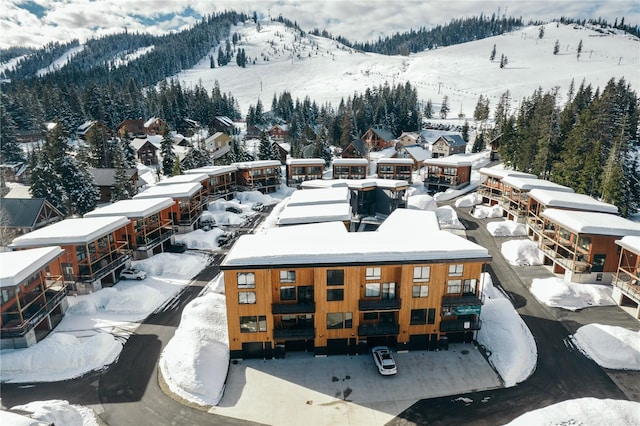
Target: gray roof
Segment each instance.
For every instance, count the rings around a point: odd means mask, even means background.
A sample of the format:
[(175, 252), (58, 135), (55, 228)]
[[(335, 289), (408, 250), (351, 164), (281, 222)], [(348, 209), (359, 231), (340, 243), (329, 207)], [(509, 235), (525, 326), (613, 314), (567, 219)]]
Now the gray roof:
[(394, 134), (392, 132), (389, 128), (378, 127), (374, 127), (370, 129), (378, 136), (382, 139), (386, 141), (394, 140), (395, 138)]
[[(91, 168), (87, 170), (93, 175), (96, 186), (113, 186), (115, 183), (115, 177), (116, 169), (112, 168)], [(127, 178), (131, 178), (137, 171), (136, 167), (124, 170)]]
[(447, 135), (443, 135), (442, 137), (449, 145), (450, 146), (466, 146), (467, 143), (464, 140), (460, 135), (454, 134), (451, 134)]
[(58, 213), (61, 219), (65, 216), (43, 198), (2, 198), (0, 204), (2, 212), (6, 215), (7, 223), (2, 225), (4, 226), (15, 228), (31, 228), (35, 226), (40, 213), (46, 204), (50, 205), (48, 207)]
[(359, 154), (363, 157), (367, 157), (367, 150), (366, 143), (361, 139), (354, 139), (351, 143)]

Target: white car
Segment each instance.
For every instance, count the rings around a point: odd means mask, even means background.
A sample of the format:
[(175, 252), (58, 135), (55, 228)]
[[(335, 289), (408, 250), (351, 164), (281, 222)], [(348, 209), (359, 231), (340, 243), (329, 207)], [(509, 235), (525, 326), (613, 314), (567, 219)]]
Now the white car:
[(397, 374), (397, 369), (395, 361), (391, 351), (387, 346), (377, 346), (371, 349), (372, 355), (378, 371), (382, 375), (393, 375)]
[(126, 268), (128, 269), (123, 269), (120, 273), (120, 278), (123, 279), (132, 279), (141, 280), (146, 278), (146, 272), (133, 268)]

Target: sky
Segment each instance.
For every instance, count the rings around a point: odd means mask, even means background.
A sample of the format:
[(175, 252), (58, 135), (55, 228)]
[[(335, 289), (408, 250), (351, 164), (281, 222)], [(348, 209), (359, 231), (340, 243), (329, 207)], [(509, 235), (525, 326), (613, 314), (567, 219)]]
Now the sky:
[(426, 1), (408, 0), (393, 1), (378, 0), (356, 1), (320, 0), (218, 0), (214, 1), (156, 0), (141, 0), (134, 2), (117, 0), (0, 0), (0, 48), (22, 46), (39, 47), (53, 41), (66, 42), (76, 38), (83, 42), (88, 38), (122, 32), (125, 26), (129, 32), (147, 32), (157, 34), (186, 28), (199, 21), (202, 16), (225, 10), (235, 10), (251, 14), (255, 11), (261, 19), (280, 15), (298, 23), (303, 30), (325, 29), (335, 36), (340, 35), (352, 41), (368, 41), (386, 35), (445, 24), (454, 18), (477, 15), (481, 13), (521, 17), (525, 20), (548, 20), (564, 16), (583, 19), (602, 17), (612, 22), (617, 18), (625, 17), (625, 22), (632, 25), (640, 23), (640, 3), (636, 1), (618, 0), (599, 1), (591, 0), (539, 0), (483, 1), (479, 0), (459, 1)]

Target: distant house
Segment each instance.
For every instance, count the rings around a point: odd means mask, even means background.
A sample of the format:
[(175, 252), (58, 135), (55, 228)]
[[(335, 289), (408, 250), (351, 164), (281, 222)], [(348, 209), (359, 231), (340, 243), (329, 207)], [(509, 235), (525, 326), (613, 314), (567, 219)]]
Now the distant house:
[(455, 134), (441, 135), (432, 145), (432, 157), (435, 158), (450, 156), (451, 155), (465, 153), (466, 151), (466, 143), (461, 135)]
[(121, 122), (116, 128), (116, 133), (118, 137), (123, 138), (127, 137), (129, 138), (140, 137), (145, 135), (144, 126), (144, 121), (140, 119), (129, 119)]
[(364, 133), (364, 134), (361, 138), (372, 151), (378, 151), (383, 149), (394, 145), (396, 140), (391, 129), (384, 127), (372, 127)]
[(25, 182), (25, 175), (27, 174), (28, 164), (25, 162), (17, 162), (19, 163), (5, 164), (0, 164), (0, 172), (5, 182)]
[(219, 131), (211, 135), (204, 140), (205, 149), (211, 153), (214, 153), (219, 150), (228, 147), (233, 138), (227, 134)]
[(289, 130), (288, 125), (284, 124), (275, 124), (277, 125), (273, 125), (268, 131), (268, 134), (274, 141), (279, 142), (283, 141), (288, 134)]
[(165, 120), (156, 117), (152, 117), (145, 122), (143, 126), (144, 128), (144, 133), (148, 135), (162, 135), (163, 128), (167, 125)]
[(286, 164), (287, 158), (289, 155), (290, 148), (290, 144), (282, 142), (272, 141), (272, 148), (275, 153), (276, 153), (278, 158), (283, 165)]
[[(110, 202), (112, 197), (112, 193), (115, 186), (115, 179), (116, 169), (112, 168), (90, 168), (89, 171), (94, 178), (95, 185), (99, 191), (99, 202)], [(144, 184), (139, 179), (137, 168), (130, 168), (125, 171), (127, 177), (131, 182), (132, 186), (137, 189)], [(129, 194), (132, 196), (136, 194)]]
[(287, 167), (287, 184), (294, 187), (305, 181), (321, 179), (325, 168), (325, 161), (321, 158), (291, 158), (286, 161)]
[(158, 165), (158, 151), (159, 147), (147, 139), (142, 139), (136, 138), (131, 141), (131, 145), (136, 151), (136, 155), (139, 162), (147, 166), (152, 165)]
[(235, 129), (233, 121), (229, 117), (225, 116), (215, 116), (212, 120), (210, 126), (210, 131), (220, 132), (228, 134), (233, 134)]
[(336, 179), (362, 179), (366, 178), (368, 171), (368, 160), (365, 158), (344, 158), (340, 159), (334, 159), (332, 164), (333, 178)]
[(8, 240), (62, 220), (64, 219), (64, 215), (56, 208), (44, 198), (3, 198), (0, 203), (2, 222), (0, 226), (2, 234), (2, 245), (9, 244)]
[(414, 145), (418, 143), (419, 143), (419, 139), (420, 135), (418, 132), (403, 132), (398, 139), (398, 142), (404, 146), (409, 145)]
[(81, 125), (76, 129), (76, 135), (79, 139), (86, 140), (88, 135), (92, 130), (99, 133), (103, 134), (106, 140), (111, 139), (113, 135), (113, 133), (107, 125), (100, 121), (91, 120), (93, 121), (87, 121)]
[(274, 192), (279, 188), (280, 178), (280, 170), (281, 162), (278, 160), (259, 160), (255, 161), (241, 162), (232, 164), (237, 167), (236, 177), (239, 190), (257, 190), (265, 194)]
[(365, 142), (361, 139), (355, 139), (342, 151), (341, 158), (368, 158), (368, 149)]
[(412, 181), (412, 171), (414, 167), (414, 161), (410, 158), (380, 158), (377, 163), (377, 176), (382, 179), (405, 180), (410, 184)]
[(413, 162), (413, 170), (417, 170), (421, 168), (424, 161), (431, 158), (431, 152), (423, 147), (424, 146), (418, 144), (408, 145), (396, 144), (396, 151), (395, 158), (410, 158)]
[(260, 138), (263, 132), (267, 133), (270, 128), (271, 127), (263, 125), (257, 124), (248, 126), (245, 134), (245, 138), (248, 139), (255, 139)]

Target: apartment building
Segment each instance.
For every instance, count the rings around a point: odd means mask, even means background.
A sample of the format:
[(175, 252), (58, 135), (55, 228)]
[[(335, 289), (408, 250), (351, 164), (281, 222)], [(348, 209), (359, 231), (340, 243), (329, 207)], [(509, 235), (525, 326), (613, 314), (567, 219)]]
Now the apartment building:
[(281, 174), (280, 169), (281, 163), (277, 160), (259, 160), (236, 163), (232, 164), (237, 167), (237, 184), (239, 190), (256, 190), (266, 194), (274, 192), (279, 188)]
[(618, 305), (631, 307), (636, 309), (634, 315), (636, 319), (640, 319), (640, 237), (636, 236), (626, 236), (615, 242), (620, 248), (618, 268), (613, 281), (613, 286), (612, 297)]
[(362, 179), (366, 178), (368, 171), (368, 160), (365, 158), (340, 158), (338, 159), (334, 159), (332, 164), (333, 178), (336, 179)]
[(325, 168), (325, 161), (321, 158), (290, 158), (286, 160), (287, 170), (287, 185), (294, 187), (298, 186), (303, 182), (318, 179), (322, 179)]
[(220, 166), (208, 166), (195, 169), (186, 170), (184, 174), (207, 174), (209, 177), (209, 182), (207, 187), (208, 191), (208, 197), (209, 201), (214, 201), (218, 199), (224, 199), (229, 200), (233, 198), (233, 194), (237, 188), (237, 178), (236, 180), (237, 167), (233, 165), (222, 165)]
[(491, 205), (495, 205), (501, 202), (504, 188), (501, 180), (507, 176), (517, 176), (521, 178), (526, 178), (537, 179), (537, 176), (531, 174), (498, 168), (493, 167), (491, 168), (482, 168), (479, 170), (480, 176), (480, 183), (478, 189), (478, 193), (483, 197), (482, 202)]
[(426, 173), (423, 180), (426, 188), (430, 193), (443, 192), (449, 189), (459, 189), (470, 184), (472, 163), (467, 159), (456, 155), (431, 159), (423, 161), (426, 168)]
[(562, 192), (573, 193), (573, 189), (565, 186), (554, 183), (548, 180), (518, 176), (519, 175), (508, 175), (501, 179), (502, 191), (502, 198), (500, 202), (505, 216), (509, 220), (521, 222), (525, 222), (528, 210), (529, 202), (529, 192), (534, 189), (543, 189)]
[(410, 158), (380, 158), (377, 163), (377, 176), (382, 179), (403, 180), (412, 183), (412, 173), (414, 166), (414, 160)]
[(167, 197), (174, 199), (174, 205), (171, 210), (171, 216), (173, 223), (177, 228), (179, 233), (190, 232), (194, 230), (199, 222), (204, 205), (204, 188), (199, 182), (192, 182), (190, 183), (178, 183), (167, 185), (157, 185), (149, 188), (133, 197), (136, 200), (140, 199), (161, 198)]

